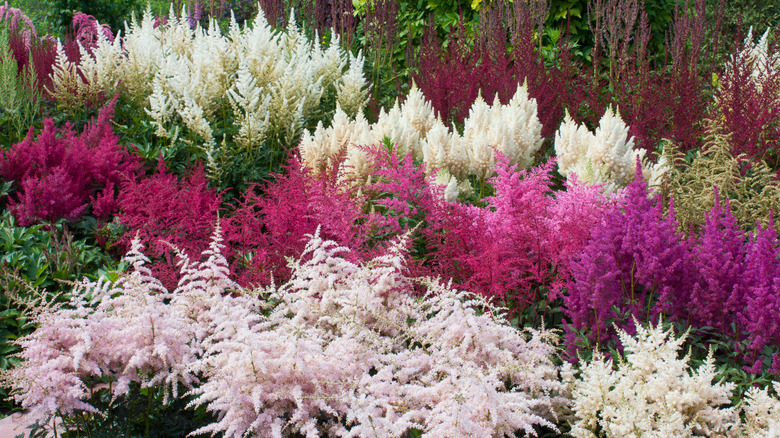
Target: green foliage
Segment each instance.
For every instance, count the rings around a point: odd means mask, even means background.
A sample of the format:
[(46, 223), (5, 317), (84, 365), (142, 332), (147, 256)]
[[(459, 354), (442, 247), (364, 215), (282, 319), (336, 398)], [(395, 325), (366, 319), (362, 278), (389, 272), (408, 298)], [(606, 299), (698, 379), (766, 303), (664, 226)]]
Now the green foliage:
[(41, 97), (37, 91), (37, 79), (32, 67), (32, 61), (19, 74), (16, 60), (10, 50), (8, 30), (3, 27), (0, 31), (0, 144), (9, 146), (21, 140), (38, 115), (40, 108)]
[(71, 23), (76, 12), (81, 12), (85, 14), (93, 16), (102, 24), (108, 24), (114, 33), (120, 30), (124, 30), (124, 22), (129, 19), (133, 12), (140, 12), (141, 6), (139, 0), (51, 0), (51, 8), (45, 19), (54, 24), (54, 30), (63, 35), (71, 32)]

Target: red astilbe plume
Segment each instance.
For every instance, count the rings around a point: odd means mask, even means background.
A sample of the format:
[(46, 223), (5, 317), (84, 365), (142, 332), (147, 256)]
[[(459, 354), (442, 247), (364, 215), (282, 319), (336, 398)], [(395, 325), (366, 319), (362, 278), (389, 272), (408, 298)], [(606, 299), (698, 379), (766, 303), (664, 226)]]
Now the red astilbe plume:
[(716, 94), (718, 108), (731, 135), (730, 142), (733, 146), (734, 154), (744, 153), (752, 159), (765, 160), (777, 167), (780, 163), (780, 96), (780, 45), (776, 42), (770, 45), (767, 41), (768, 32), (763, 36), (758, 44), (754, 47), (750, 32), (743, 45), (732, 57), (719, 81), (719, 88)]
[(177, 283), (179, 270), (171, 244), (190, 254), (200, 253), (206, 249), (221, 205), (221, 195), (214, 190), (207, 187), (208, 180), (202, 167), (198, 166), (192, 170), (187, 178), (179, 180), (176, 174), (168, 172), (164, 162), (161, 158), (155, 175), (139, 180), (127, 180), (122, 186), (118, 199), (121, 211), (117, 216), (118, 220), (129, 229), (117, 243), (128, 249), (132, 240), (136, 238), (147, 248), (147, 255), (156, 261), (153, 268), (154, 275), (163, 282), (166, 288), (173, 289)]
[(244, 285), (252, 284), (269, 285), (272, 278), (277, 283), (289, 280), (290, 273), (286, 258), (296, 256), (302, 252), (308, 240), (307, 235), (311, 235), (319, 228), (322, 236), (352, 250), (351, 257), (362, 259), (368, 239), (369, 219), (361, 209), (361, 203), (355, 188), (338, 178), (338, 163), (320, 173), (312, 174), (311, 170), (303, 167), (298, 156), (292, 156), (284, 168), (284, 173), (274, 175), (261, 196), (251, 189), (246, 192), (243, 200), (232, 216), (224, 221), (225, 239), (228, 246), (225, 254), (232, 259), (231, 270), (238, 283)]
[(15, 194), (9, 197), (8, 206), (21, 226), (43, 221), (54, 221), (61, 218), (73, 221), (85, 214), (91, 201), (93, 214), (99, 219), (107, 219), (117, 208), (115, 191), (123, 180), (132, 179), (140, 167), (138, 161), (118, 143), (119, 138), (114, 134), (110, 124), (115, 104), (114, 100), (101, 110), (97, 118), (86, 125), (82, 133), (77, 135), (69, 123), (57, 130), (52, 119), (45, 119), (43, 129), (36, 138), (32, 127), (25, 139), (0, 155), (0, 178), (14, 183)]

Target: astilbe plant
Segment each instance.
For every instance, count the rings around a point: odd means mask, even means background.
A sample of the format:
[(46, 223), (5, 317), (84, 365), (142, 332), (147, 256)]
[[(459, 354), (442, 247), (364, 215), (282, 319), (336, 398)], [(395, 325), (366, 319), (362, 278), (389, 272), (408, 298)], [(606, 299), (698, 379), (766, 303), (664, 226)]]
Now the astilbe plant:
[(222, 432), (229, 437), (239, 437), (251, 432), (283, 437), (295, 432), (317, 437), (326, 434), (353, 437), (402, 435), (416, 429), (428, 436), (447, 434), (511, 435), (520, 429), (534, 436), (534, 425), (554, 427), (549, 419), (564, 400), (557, 395), (561, 387), (549, 358), (554, 351), (546, 332), (532, 332), (530, 339), (500, 321), (499, 316), (485, 301), (448, 288), (433, 280), (423, 280), (427, 293), (419, 300), (408, 293), (414, 280), (405, 275), (403, 249), (398, 243), (385, 254), (359, 266), (341, 257), (346, 248), (324, 241), (315, 233), (300, 260), (292, 263), (293, 276), (287, 284), (270, 291), (269, 301), (279, 304), (265, 317), (252, 321), (252, 310), (234, 309), (247, 315), (229, 319), (226, 305), (210, 307), (218, 326), (207, 342), (206, 357), (199, 363), (207, 374), (206, 381), (194, 391), (197, 397), (194, 402), (220, 414), (221, 420), (196, 432)]
[(209, 188), (203, 167), (195, 167), (186, 178), (180, 180), (176, 174), (169, 172), (161, 158), (158, 165), (157, 173), (149, 177), (136, 180), (126, 180), (122, 186), (117, 200), (120, 210), (116, 219), (127, 229), (117, 243), (128, 249), (132, 241), (137, 238), (146, 246), (147, 252), (156, 262), (153, 266), (154, 275), (167, 287), (172, 288), (177, 283), (178, 273), (173, 245), (187, 252), (198, 253), (206, 248), (213, 225), (217, 218), (222, 200), (220, 194)]
[[(556, 275), (567, 276), (570, 260), (578, 254), (609, 204), (597, 188), (570, 181), (565, 190), (553, 193), (551, 178), (552, 162), (527, 170), (518, 170), (518, 166), (512, 166), (506, 156), (497, 152), (496, 176), (489, 181), (495, 189), (495, 194), (483, 199), (484, 208), (439, 200), (433, 212), (430, 229), (425, 230), (432, 250), (431, 260), (437, 274), (454, 279), (468, 289), (488, 297), (514, 300), (512, 311), (520, 310), (541, 299), (554, 299), (561, 285), (556, 279)], [(544, 297), (539, 287), (543, 287), (554, 292), (548, 297)]]
[[(177, 398), (179, 386), (192, 387), (193, 405), (202, 405), (219, 416), (217, 421), (192, 433), (223, 433), (230, 438), (255, 433), (265, 436), (324, 435), (359, 437), (402, 435), (415, 429), (430, 437), (454, 433), (501, 437), (522, 431), (535, 436), (537, 425), (556, 429), (552, 422), (559, 408), (567, 403), (551, 357), (556, 353), (552, 332), (528, 330), (524, 334), (502, 322), (500, 310), (465, 292), (454, 291), (435, 280), (410, 278), (405, 272), (403, 243), (393, 244), (386, 253), (365, 264), (355, 264), (341, 257), (347, 250), (314, 234), (299, 259), (291, 262), (292, 279), (280, 287), (260, 290), (260, 295), (244, 293), (231, 281), (218, 226), (208, 248), (197, 261), (180, 252), (181, 280), (172, 294), (152, 275), (138, 239), (126, 258), (134, 270), (115, 283), (85, 281), (73, 290), (70, 306), (42, 308), (36, 320), (40, 328), (20, 341), (24, 365), (3, 374), (3, 384), (13, 386), (22, 405), (41, 415), (69, 415), (97, 411), (90, 403), (92, 380), (108, 379), (111, 394), (121, 400), (132, 382), (151, 388), (168, 388), (166, 393)], [(417, 299), (408, 292), (415, 282), (426, 288), (425, 296)]]
[(693, 284), (690, 271), (691, 263), (690, 243), (678, 232), (673, 210), (665, 216), (658, 198), (648, 199), (647, 183), (639, 176), (625, 190), (624, 199), (603, 216), (592, 229), (591, 237), (577, 259), (573, 260), (570, 267), (573, 277), (564, 296), (565, 312), (569, 320), (567, 327), (567, 343), (572, 354), (578, 339), (577, 331), (585, 331), (587, 339), (603, 347), (614, 339), (613, 322), (619, 327), (631, 330), (629, 314), (643, 321), (662, 312), (668, 313), (680, 308)]
[(52, 119), (45, 119), (43, 129), (36, 138), (32, 127), (24, 140), (3, 153), (0, 159), (0, 178), (13, 182), (14, 193), (9, 198), (8, 205), (20, 225), (27, 225), (39, 221), (54, 221), (61, 218), (76, 220), (87, 212), (88, 206), (92, 202), (92, 214), (99, 219), (106, 219), (117, 210), (116, 192), (122, 182), (133, 178), (139, 167), (138, 161), (121, 145), (111, 126), (114, 101), (100, 111), (97, 119), (87, 124), (81, 133), (77, 134), (69, 123), (57, 130)]
[(151, 273), (147, 265), (150, 261), (141, 252), (140, 241), (135, 240), (125, 260), (134, 268), (115, 283), (85, 281), (76, 284), (67, 303), (42, 305), (33, 319), (39, 327), (32, 333), (20, 339), (22, 365), (3, 373), (3, 384), (13, 386), (16, 402), (30, 410), (32, 416), (45, 417), (57, 415), (70, 415), (80, 411), (98, 412), (90, 402), (93, 390), (92, 383), (101, 378), (107, 379), (112, 397), (119, 397), (128, 393), (130, 382), (138, 382), (144, 387), (166, 387), (165, 393), (176, 398), (179, 384), (190, 386), (198, 380), (187, 369), (196, 358), (196, 351), (190, 341), (193, 337), (188, 308), (182, 302), (170, 301), (173, 297)]
[(252, 188), (246, 191), (240, 204), (224, 222), (225, 236), (228, 247), (226, 254), (231, 261), (231, 270), (240, 284), (270, 285), (271, 281), (285, 282), (291, 274), (287, 266), (287, 258), (299, 255), (306, 245), (307, 237), (319, 228), (322, 236), (352, 250), (355, 260), (363, 259), (368, 250), (369, 231), (374, 220), (362, 211), (362, 196), (345, 180), (338, 178), (339, 163), (313, 173), (302, 165), (299, 157), (294, 155), (288, 160), (284, 173), (274, 174), (263, 190), (262, 197)]
[[(679, 354), (688, 333), (675, 339), (671, 330), (664, 330), (662, 324), (646, 328), (635, 321), (635, 337), (620, 329), (619, 334), (625, 354), (614, 362), (597, 355), (582, 366), (579, 377), (571, 380), (574, 417), (571, 435), (578, 438), (642, 436), (651, 437), (716, 437), (739, 436), (740, 421), (737, 410), (729, 405), (734, 384), (716, 381), (717, 372), (712, 352), (697, 370), (690, 369), (689, 356), (680, 359)], [(759, 403), (760, 409), (772, 404)]]
[(716, 104), (725, 126), (731, 134), (731, 140), (735, 154), (743, 153), (755, 160), (764, 160), (771, 163), (776, 169), (780, 163), (778, 157), (780, 129), (780, 100), (777, 95), (780, 91), (780, 54), (777, 42), (770, 46), (768, 41), (769, 29), (763, 34), (758, 43), (753, 45), (751, 28), (740, 50), (733, 54), (718, 82), (716, 93)]

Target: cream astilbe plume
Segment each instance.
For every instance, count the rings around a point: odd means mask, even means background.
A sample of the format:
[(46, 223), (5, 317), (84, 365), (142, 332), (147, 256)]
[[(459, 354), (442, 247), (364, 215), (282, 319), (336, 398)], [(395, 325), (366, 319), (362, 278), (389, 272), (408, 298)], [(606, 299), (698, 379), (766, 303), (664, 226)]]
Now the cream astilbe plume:
[(583, 365), (579, 378), (573, 381), (573, 409), (576, 417), (570, 434), (578, 438), (606, 436), (611, 437), (642, 436), (653, 437), (717, 437), (738, 436), (739, 417), (734, 407), (720, 407), (731, 403), (729, 398), (734, 387), (732, 383), (713, 383), (717, 373), (711, 351), (704, 364), (695, 371), (689, 370), (689, 357), (680, 358), (679, 353), (688, 334), (675, 339), (672, 335), (672, 330), (664, 331), (660, 322), (656, 327), (644, 328), (636, 321), (637, 335), (633, 337), (618, 329), (626, 358), (619, 361), (614, 370), (612, 360), (605, 360), (598, 353), (592, 361)]
[[(743, 401), (742, 409), (745, 419), (742, 426), (742, 432), (744, 436), (755, 438), (770, 438), (780, 436), (780, 400), (769, 395), (768, 388), (751, 387), (745, 394)], [(774, 381), (772, 382), (774, 394), (780, 394), (780, 383)]]
[[(769, 54), (768, 47), (768, 39), (771, 28), (767, 28), (765, 32), (756, 44), (753, 43), (753, 30), (751, 25), (743, 43), (743, 49), (735, 56), (739, 61), (752, 66), (753, 70), (750, 77), (757, 87), (757, 92), (761, 91), (766, 80), (774, 76), (776, 71), (780, 68), (780, 53)], [(726, 65), (724, 75), (729, 77), (734, 75), (734, 69), (733, 64), (737, 61), (733, 55), (731, 59)]]
[(368, 101), (367, 83), (364, 76), (363, 67), (364, 59), (359, 51), (357, 56), (349, 55), (349, 67), (347, 71), (341, 78), (336, 85), (337, 95), (337, 101), (340, 106), (350, 117), (354, 117), (363, 110)]
[(239, 145), (246, 148), (250, 148), (261, 143), (266, 135), (269, 123), (270, 115), (269, 111), (271, 96), (267, 95), (263, 98), (261, 88), (256, 87), (256, 81), (249, 71), (246, 61), (242, 60), (239, 66), (238, 78), (233, 87), (228, 92), (229, 98), (240, 127), (236, 140)]
[(499, 150), (510, 158), (511, 164), (519, 164), (522, 169), (532, 164), (534, 154), (538, 151), (543, 141), (541, 134), (542, 126), (538, 118), (536, 100), (529, 97), (526, 84), (522, 84), (507, 105), (501, 105), (497, 94), (491, 106), (479, 95), (473, 104), (464, 125), (463, 141), (469, 153), (470, 161), (470, 172), (482, 179), (486, 179), (492, 174), (495, 163), (495, 149)]
[(56, 55), (51, 76), (52, 82), (52, 88), (45, 88), (58, 104), (68, 108), (75, 108), (81, 101), (78, 92), (81, 86), (81, 80), (78, 74), (77, 68), (75, 63), (69, 61), (61, 41), (57, 40)]
[(120, 64), (120, 72), (122, 79), (121, 88), (138, 103), (143, 102), (152, 91), (152, 82), (159, 70), (158, 61), (164, 57), (162, 42), (163, 35), (161, 27), (155, 28), (151, 6), (147, 5), (140, 22), (133, 16), (129, 24), (125, 24), (125, 36), (122, 44), (126, 54), (126, 61)]
[(609, 107), (601, 119), (595, 134), (588, 131), (586, 127), (577, 125), (567, 112), (564, 122), (555, 135), (555, 148), (560, 172), (565, 176), (577, 174), (578, 180), (592, 184), (607, 184), (607, 190), (617, 187), (624, 187), (633, 180), (638, 159), (642, 164), (645, 179), (657, 180), (660, 176), (654, 175), (652, 163), (645, 159), (645, 150), (633, 150), (633, 138), (628, 138), (628, 128), (620, 117), (620, 113)]

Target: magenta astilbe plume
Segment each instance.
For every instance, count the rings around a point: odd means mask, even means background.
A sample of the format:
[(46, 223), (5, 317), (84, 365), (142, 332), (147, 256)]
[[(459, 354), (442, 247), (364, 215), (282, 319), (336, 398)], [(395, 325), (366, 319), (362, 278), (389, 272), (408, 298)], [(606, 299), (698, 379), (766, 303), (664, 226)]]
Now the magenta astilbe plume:
[[(755, 358), (755, 354), (760, 354), (765, 345), (780, 342), (780, 242), (771, 220), (766, 229), (759, 226), (748, 243), (744, 260), (743, 271), (745, 290), (745, 304), (744, 311), (739, 316), (739, 322), (744, 331), (752, 335), (747, 358), (748, 365), (755, 360), (754, 372), (761, 372), (761, 362)], [(773, 362), (773, 368), (777, 368)]]
[(734, 315), (741, 313), (744, 308), (745, 279), (744, 272), (744, 258), (746, 251), (745, 236), (730, 211), (728, 199), (722, 207), (717, 188), (715, 188), (715, 206), (706, 216), (706, 220), (692, 253), (696, 259), (698, 278), (694, 285), (688, 306), (690, 310), (689, 321), (692, 325), (713, 327), (721, 333), (738, 337), (742, 334), (738, 323), (735, 332), (731, 329), (732, 322), (736, 322)]
[(115, 100), (100, 111), (97, 119), (87, 124), (81, 134), (77, 135), (70, 124), (58, 130), (51, 119), (44, 120), (44, 128), (36, 138), (32, 128), (24, 140), (3, 153), (0, 159), (0, 178), (14, 182), (15, 195), (10, 196), (8, 205), (21, 226), (41, 221), (54, 221), (61, 218), (76, 220), (87, 211), (89, 203), (93, 201), (93, 214), (99, 219), (105, 219), (116, 210), (115, 191), (124, 180), (133, 178), (139, 167), (138, 161), (121, 146), (110, 125)]
[(603, 344), (614, 339), (613, 323), (626, 330), (631, 330), (631, 315), (640, 320), (651, 318), (663, 312), (675, 316), (682, 311), (692, 284), (690, 271), (692, 262), (688, 243), (677, 230), (673, 209), (666, 218), (657, 196), (649, 200), (647, 185), (640, 175), (626, 189), (624, 206), (615, 206), (593, 229), (590, 240), (582, 251), (580, 259), (571, 265), (573, 279), (564, 297), (565, 313), (571, 322), (567, 325), (567, 343), (571, 353), (575, 351), (574, 344), (578, 341), (576, 331), (583, 333), (590, 341)]
[(177, 175), (168, 172), (161, 158), (156, 174), (138, 181), (128, 180), (122, 186), (118, 200), (121, 211), (117, 216), (120, 222), (129, 229), (119, 243), (129, 247), (131, 240), (137, 238), (147, 247), (147, 254), (156, 261), (153, 271), (155, 275), (167, 288), (172, 289), (177, 284), (179, 271), (171, 244), (190, 254), (198, 254), (207, 248), (221, 203), (221, 196), (215, 191), (207, 187), (208, 180), (202, 167), (196, 167), (186, 179), (179, 180)]
[(488, 297), (507, 298), (511, 295), (518, 310), (544, 297), (537, 296), (542, 285), (554, 291), (552, 298), (561, 286), (553, 273), (565, 276), (571, 259), (588, 240), (592, 228), (602, 215), (607, 203), (599, 191), (572, 182), (565, 191), (558, 192), (553, 196), (550, 177), (554, 162), (528, 170), (517, 170), (505, 155), (497, 151), (496, 176), (489, 181), (495, 188), (495, 194), (484, 199), (487, 205), (483, 208), (439, 201), (430, 221), (433, 226), (426, 232), (431, 247), (435, 249), (432, 258), (436, 273), (447, 278), (453, 278), (467, 289)]

